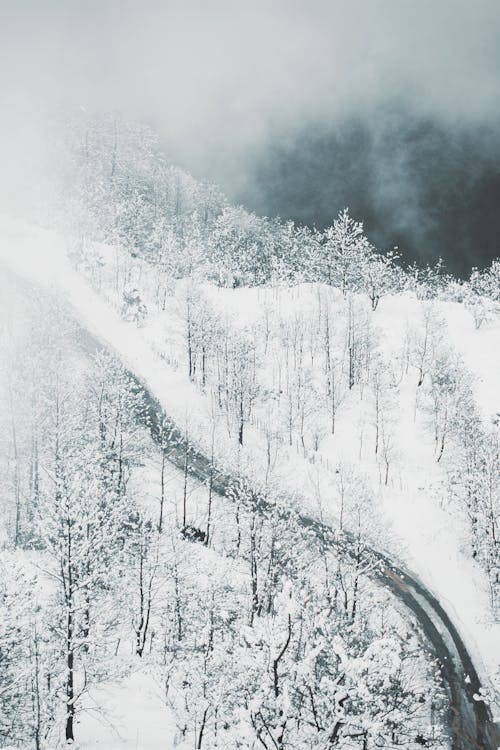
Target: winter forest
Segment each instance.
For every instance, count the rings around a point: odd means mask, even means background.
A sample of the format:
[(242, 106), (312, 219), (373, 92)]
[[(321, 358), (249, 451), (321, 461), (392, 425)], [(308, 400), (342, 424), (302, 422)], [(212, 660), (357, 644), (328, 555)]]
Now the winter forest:
[(360, 218), (343, 209), (321, 230), (258, 215), (230, 203), (216, 185), (200, 182), (170, 162), (152, 129), (116, 116), (94, 117), (81, 112), (65, 119), (64, 141), (56, 144), (60, 164), (25, 217), (1, 217), (0, 238), (0, 749), (49, 750), (70, 746), (84, 750), (263, 750), (488, 749), (498, 748), (500, 607), (500, 506), (498, 373), (500, 368), (500, 261), (458, 280), (438, 265), (409, 264), (397, 248), (386, 251), (373, 246)]

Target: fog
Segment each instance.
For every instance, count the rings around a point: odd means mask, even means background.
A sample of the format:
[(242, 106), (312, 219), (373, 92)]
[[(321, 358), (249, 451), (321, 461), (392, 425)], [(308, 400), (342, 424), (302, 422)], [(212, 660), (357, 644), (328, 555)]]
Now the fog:
[(431, 260), (442, 253), (455, 271), (497, 255), (496, 237), (500, 228), (495, 209), (500, 195), (497, 166), (500, 147), (496, 133), (500, 111), (500, 5), (497, 0), (418, 0), (333, 0), (240, 2), (233, 0), (148, 2), (144, 1), (1, 0), (0, 79), (4, 115), (0, 129), (3, 168), (2, 193), (22, 194), (26, 184), (48, 168), (44, 152), (53, 135), (49, 123), (56, 110), (83, 107), (87, 112), (112, 111), (148, 122), (158, 130), (169, 157), (199, 177), (217, 181), (231, 198), (265, 214), (278, 214), (322, 226), (346, 203), (365, 220), (376, 241), (385, 246), (399, 244), (413, 256)]

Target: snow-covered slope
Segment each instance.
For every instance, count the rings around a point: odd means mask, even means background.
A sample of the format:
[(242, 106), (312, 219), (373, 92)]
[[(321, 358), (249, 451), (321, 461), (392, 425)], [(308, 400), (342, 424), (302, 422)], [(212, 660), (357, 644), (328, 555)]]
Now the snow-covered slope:
[(78, 733), (80, 738), (78, 745), (81, 750), (136, 750), (141, 747), (150, 750), (169, 750), (174, 747), (175, 727), (160, 695), (158, 685), (148, 676), (142, 672), (137, 672), (119, 683), (101, 686), (91, 694), (88, 700), (88, 709), (83, 713)]
[[(338, 520), (337, 466), (362, 464), (362, 471), (375, 496), (373, 532), (378, 543), (420, 575), (426, 586), (433, 591), (456, 623), (485, 677), (498, 670), (500, 627), (492, 621), (486, 579), (478, 564), (471, 559), (467, 546), (467, 531), (464, 517), (448, 499), (445, 465), (436, 462), (432, 435), (423, 416), (415, 417), (416, 375), (410, 367), (410, 374), (399, 383), (392, 438), (390, 481), (385, 485), (381, 478), (380, 461), (367, 446), (373, 429), (365, 400), (346, 396), (334, 435), (324, 435), (314, 461), (294, 445), (283, 448), (274, 474), (291, 495), (295, 489), (309, 501), (311, 512), (321, 512), (335, 524)], [(83, 324), (116, 350), (130, 369), (143, 379), (179, 425), (208, 445), (213, 404), (210, 394), (201, 392), (186, 376), (182, 302), (185, 291), (181, 283), (168, 300), (165, 311), (150, 315), (141, 327), (120, 319), (111, 289), (99, 296), (67, 260), (65, 239), (54, 233), (4, 221), (0, 229), (0, 261), (33, 282), (46, 284), (62, 292), (72, 304)], [(445, 322), (444, 337), (459, 354), (474, 377), (472, 389), (486, 421), (498, 410), (498, 374), (500, 370), (500, 319), (476, 331), (471, 316), (459, 303), (435, 302), (435, 314)], [(235, 331), (258, 325), (268, 312), (279, 321), (313, 314), (318, 289), (306, 285), (289, 289), (219, 289), (203, 285), (203, 295)], [(387, 361), (402, 352), (406, 331), (421, 326), (422, 303), (409, 294), (384, 298), (370, 320), (379, 341), (379, 350)], [(236, 448), (221, 426), (216, 445), (221, 456), (239, 461), (245, 468), (253, 466), (257, 475), (263, 471), (262, 426), (266, 414), (256, 406), (254, 422), (248, 428), (245, 449)], [(100, 248), (105, 259), (114, 253)], [(264, 364), (261, 377), (267, 378)]]

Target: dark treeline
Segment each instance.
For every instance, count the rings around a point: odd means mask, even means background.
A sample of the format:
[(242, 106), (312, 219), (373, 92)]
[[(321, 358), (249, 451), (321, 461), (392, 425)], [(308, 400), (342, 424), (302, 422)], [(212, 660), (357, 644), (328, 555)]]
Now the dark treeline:
[(469, 282), (461, 282), (446, 274), (440, 261), (434, 267), (407, 265), (396, 250), (381, 253), (366, 237), (362, 223), (351, 217), (346, 208), (325, 229), (317, 230), (288, 221), (258, 216), (230, 203), (214, 184), (198, 182), (187, 173), (172, 165), (161, 152), (155, 135), (148, 128), (109, 117), (99, 120), (75, 119), (68, 129), (68, 146), (62, 188), (61, 210), (72, 233), (78, 232), (77, 253), (86, 253), (87, 242), (96, 240), (122, 246), (134, 255), (140, 255), (166, 273), (177, 278), (194, 275), (208, 279), (222, 286), (252, 285), (270, 283), (325, 282), (342, 290), (367, 293), (375, 308), (382, 294), (411, 289), (424, 298), (443, 294), (461, 300), (471, 297), (474, 305), (480, 297), (498, 298), (498, 260), (482, 272), (473, 269)]
[(251, 174), (240, 193), (243, 203), (259, 213), (284, 216), (308, 225), (328, 227), (334, 213), (344, 206), (349, 206), (354, 216), (362, 217), (371, 238), (380, 247), (400, 246), (405, 257), (423, 264), (442, 257), (448, 270), (464, 279), (468, 278), (472, 266), (487, 267), (498, 254), (499, 219), (497, 210), (500, 182), (497, 166), (500, 144), (497, 134), (487, 127), (472, 130), (462, 123), (451, 127), (430, 116), (424, 116), (390, 99), (372, 112), (370, 117), (347, 117), (336, 124), (319, 122), (293, 132), (283, 131), (273, 136), (251, 165)]

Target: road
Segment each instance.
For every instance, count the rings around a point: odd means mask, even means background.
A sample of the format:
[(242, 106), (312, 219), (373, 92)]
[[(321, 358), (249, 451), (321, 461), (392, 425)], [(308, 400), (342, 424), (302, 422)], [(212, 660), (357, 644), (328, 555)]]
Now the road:
[[(493, 721), (489, 709), (483, 701), (474, 699), (482, 685), (472, 660), (460, 635), (442, 606), (416, 576), (399, 566), (385, 554), (365, 547), (366, 567), (369, 575), (380, 585), (386, 588), (410, 611), (431, 645), (441, 667), (442, 678), (449, 695), (448, 724), (453, 750), (500, 750), (500, 729)], [(168, 434), (167, 458), (173, 464), (184, 472), (187, 445), (185, 436), (164, 411), (161, 405), (148, 388), (133, 372), (128, 375), (144, 395), (145, 407), (143, 419), (154, 440), (160, 444), (162, 430)], [(271, 503), (260, 496), (254, 496), (251, 500), (253, 507), (267, 514), (278, 512), (285, 522), (289, 518), (309, 533), (313, 533), (324, 544), (338, 547), (340, 543), (348, 553), (354, 550), (354, 539), (346, 532), (341, 535), (329, 526), (312, 517), (287, 510), (286, 505)], [(190, 442), (188, 471), (192, 477), (203, 483), (208, 481), (211, 470), (211, 460)], [(218, 470), (211, 481), (214, 493), (227, 498), (229, 488), (234, 485), (234, 477)], [(90, 352), (108, 347), (87, 331), (82, 331), (85, 349)]]
[[(448, 723), (453, 750), (498, 750), (500, 746), (500, 729), (493, 721), (489, 709), (483, 701), (473, 698), (478, 694), (481, 684), (479, 677), (464, 643), (452, 621), (438, 601), (415, 576), (396, 564), (385, 554), (368, 548), (365, 552), (368, 574), (400, 600), (411, 613), (428, 640), (440, 664), (443, 682), (449, 693)], [(167, 454), (169, 461), (183, 471), (186, 453), (186, 440), (183, 434), (164, 412), (159, 402), (133, 373), (129, 373), (138, 388), (142, 389), (146, 404), (144, 421), (150, 430), (154, 440), (160, 442), (160, 426), (167, 429), (169, 436)], [(354, 540), (347, 532), (340, 535), (329, 526), (307, 515), (293, 513), (280, 503), (278, 513), (285, 520), (293, 516), (293, 521), (326, 544), (337, 546), (343, 544), (347, 552), (354, 549)], [(189, 444), (189, 474), (201, 482), (206, 482), (210, 476), (211, 462), (200, 450)], [(218, 470), (213, 480), (213, 491), (223, 497), (227, 497), (227, 491), (234, 483), (235, 478)], [(265, 513), (276, 513), (276, 504), (268, 502), (260, 496), (254, 496), (251, 501), (253, 506)]]
[[(481, 684), (472, 660), (460, 635), (442, 606), (415, 575), (399, 566), (384, 553), (365, 547), (368, 574), (380, 585), (386, 588), (409, 610), (430, 644), (441, 666), (442, 679), (449, 695), (448, 723), (453, 750), (500, 750), (500, 730), (492, 720), (489, 709), (483, 701), (475, 700)], [(148, 388), (134, 373), (128, 372), (131, 378), (144, 395), (145, 405), (143, 420), (155, 441), (160, 442), (160, 425), (167, 426), (169, 437), (167, 455), (170, 462), (183, 471), (186, 453), (186, 438), (164, 412), (161, 405)], [(307, 532), (312, 533), (325, 545), (342, 546), (348, 554), (354, 551), (354, 540), (347, 532), (341, 535), (329, 526), (312, 517), (288, 510), (284, 501), (277, 507), (260, 496), (255, 496), (251, 501), (253, 506), (264, 513), (277, 513), (285, 521), (290, 518)], [(211, 461), (200, 450), (189, 444), (189, 471), (192, 477), (206, 483), (210, 473)], [(117, 354), (109, 344), (101, 341), (81, 325), (79, 314), (75, 311), (75, 320), (79, 328), (82, 348), (89, 354), (105, 349)], [(234, 483), (234, 478), (218, 470), (213, 481), (213, 491), (223, 497), (227, 497), (227, 491)], [(33, 294), (32, 285), (15, 275), (16, 282)]]

